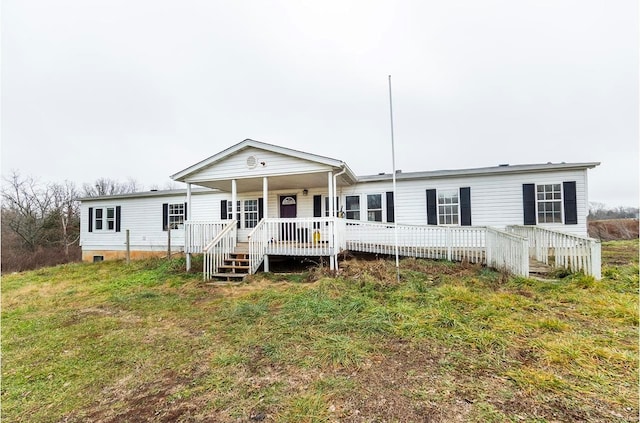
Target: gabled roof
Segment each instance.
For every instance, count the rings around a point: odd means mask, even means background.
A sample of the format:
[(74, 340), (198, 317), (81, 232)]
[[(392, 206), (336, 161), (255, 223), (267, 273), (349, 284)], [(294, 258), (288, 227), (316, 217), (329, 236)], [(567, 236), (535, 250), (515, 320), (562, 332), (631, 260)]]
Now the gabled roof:
[(244, 149), (252, 147), (302, 159), (316, 162), (333, 167), (346, 169), (348, 175), (355, 181), (356, 177), (345, 162), (327, 157), (266, 143), (250, 139), (246, 139), (241, 142), (230, 147), (171, 176), (172, 179), (183, 182), (186, 177), (192, 174), (210, 166)]
[[(580, 170), (593, 168), (601, 164), (598, 162), (570, 163), (553, 163), (549, 162), (544, 164), (535, 164), (501, 165), (488, 167), (464, 169), (440, 170), (416, 172), (396, 173), (396, 180), (425, 179), (432, 179), (461, 176), (494, 175), (498, 174), (519, 173), (524, 173), (545, 171), (568, 170)], [(358, 182), (369, 182), (391, 180), (393, 174), (385, 174), (358, 176)]]

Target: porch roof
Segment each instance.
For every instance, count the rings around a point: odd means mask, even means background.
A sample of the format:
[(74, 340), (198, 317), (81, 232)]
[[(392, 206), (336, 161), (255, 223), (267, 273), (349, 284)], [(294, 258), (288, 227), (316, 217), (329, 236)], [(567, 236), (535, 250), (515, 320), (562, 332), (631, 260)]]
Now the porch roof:
[[(344, 169), (345, 171), (337, 183), (341, 185), (355, 183), (358, 179), (345, 162), (324, 156), (313, 154), (250, 139), (246, 139), (208, 158), (172, 175), (172, 179), (182, 182), (191, 182), (203, 186), (227, 191), (231, 189), (231, 179), (237, 179), (239, 191), (249, 191), (261, 189), (263, 176), (268, 176), (270, 189), (303, 188), (326, 186), (327, 182), (327, 172), (318, 170), (321, 168), (331, 170), (335, 173)], [(291, 174), (257, 174), (241, 176), (232, 178), (223, 176), (219, 178), (209, 177), (204, 180), (198, 179), (198, 174), (242, 151), (251, 148), (257, 149), (276, 154), (315, 163), (317, 169)]]

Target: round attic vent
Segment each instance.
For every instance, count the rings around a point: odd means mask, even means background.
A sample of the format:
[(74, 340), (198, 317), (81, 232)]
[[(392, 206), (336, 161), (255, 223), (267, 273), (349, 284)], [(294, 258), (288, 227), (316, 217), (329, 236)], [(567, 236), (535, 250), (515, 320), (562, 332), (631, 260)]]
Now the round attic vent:
[(248, 168), (252, 169), (256, 167), (257, 165), (257, 159), (254, 155), (248, 157), (246, 163)]

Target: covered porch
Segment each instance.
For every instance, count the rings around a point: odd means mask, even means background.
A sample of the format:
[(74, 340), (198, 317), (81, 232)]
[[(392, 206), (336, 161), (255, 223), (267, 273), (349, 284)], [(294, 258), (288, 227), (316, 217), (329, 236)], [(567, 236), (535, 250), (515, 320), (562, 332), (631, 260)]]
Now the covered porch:
[[(328, 257), (331, 269), (338, 269), (338, 253), (346, 250), (390, 255), (394, 255), (397, 247), (400, 256), (476, 263), (521, 276), (529, 276), (530, 260), (534, 259), (556, 268), (566, 268), (573, 272), (580, 272), (600, 278), (600, 243), (596, 240), (535, 227), (512, 226), (504, 230), (488, 227), (469, 227), (386, 224), (346, 220), (341, 218), (264, 218), (249, 235), (246, 264), (242, 269), (247, 274), (254, 274), (262, 265), (265, 272), (269, 270), (269, 256)], [(219, 270), (234, 259), (238, 244), (236, 221), (231, 221), (224, 225), (214, 239), (202, 248), (197, 242), (189, 243), (199, 238), (186, 235), (188, 250), (205, 254), (203, 274), (205, 280), (220, 275)], [(209, 230), (210, 226), (187, 222), (186, 229), (196, 235), (200, 229)]]

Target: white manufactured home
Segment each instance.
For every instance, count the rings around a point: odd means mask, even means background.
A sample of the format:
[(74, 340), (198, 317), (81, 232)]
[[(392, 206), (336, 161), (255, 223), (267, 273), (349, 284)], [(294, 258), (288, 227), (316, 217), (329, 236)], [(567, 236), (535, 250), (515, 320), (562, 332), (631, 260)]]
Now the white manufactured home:
[(588, 191), (587, 171), (600, 163), (555, 163), (499, 166), (469, 169), (397, 173), (394, 193), (391, 173), (357, 177), (343, 161), (248, 139), (172, 175), (172, 179), (186, 184), (186, 189), (85, 198), (81, 202), (81, 243), (84, 261), (167, 254), (168, 249), (186, 254), (189, 267), (192, 254), (204, 254), (204, 276), (242, 277), (262, 269), (268, 272), (270, 256), (327, 257), (332, 269), (338, 268), (338, 254), (344, 250), (391, 254), (410, 256), (476, 262), (527, 276), (531, 259), (600, 277), (600, 244), (587, 236)]

